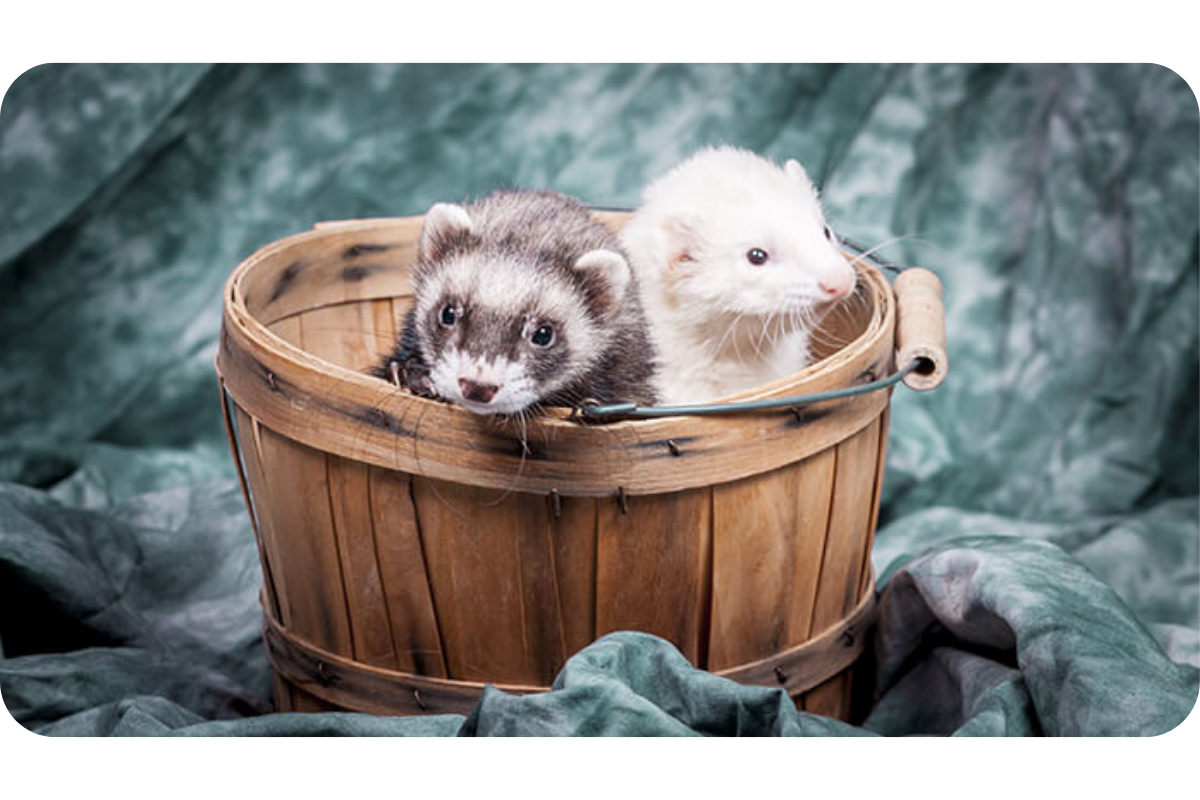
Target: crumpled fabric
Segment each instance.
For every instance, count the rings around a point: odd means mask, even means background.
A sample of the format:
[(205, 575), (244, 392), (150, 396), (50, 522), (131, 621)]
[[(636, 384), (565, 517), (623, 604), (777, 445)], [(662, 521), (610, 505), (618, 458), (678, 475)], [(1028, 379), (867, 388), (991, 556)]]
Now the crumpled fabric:
[[(47, 735), (1152, 735), (1171, 729), (1195, 707), (1200, 648), (1200, 322), (1195, 311), (1200, 262), (1200, 123), (1195, 96), (1177, 75), (1157, 65), (532, 66), (48, 65), (22, 75), (0, 104), (0, 537), (0, 696), (21, 725)], [(642, 184), (700, 146), (721, 141), (803, 161), (819, 185), (834, 230), (866, 247), (904, 236), (879, 252), (885, 260), (933, 267), (945, 282), (951, 375), (935, 393), (894, 392), (883, 504), (873, 557), (883, 598), (873, 655), (859, 666), (871, 705), (856, 726), (795, 711), (777, 689), (743, 687), (694, 669), (667, 642), (631, 631), (609, 635), (572, 657), (547, 696), (512, 697), (490, 689), (468, 717), (380, 718), (356, 714), (274, 714), (257, 597), (260, 578), (253, 540), (226, 446), (212, 367), (223, 281), (236, 263), (262, 244), (328, 219), (408, 214), (507, 184), (553, 187), (600, 206), (634, 206)]]
[(1142, 735), (1166, 732), (1188, 715), (1196, 700), (1200, 669), (1171, 660), (1152, 634), (1113, 590), (1055, 544), (1026, 538), (993, 536), (950, 540), (905, 563), (891, 576), (882, 595), (873, 669), (860, 671), (858, 679), (874, 680), (879, 699), (861, 727), (797, 711), (783, 690), (741, 685), (694, 668), (670, 643), (648, 634), (623, 632), (607, 635), (570, 659), (546, 695), (516, 697), (490, 687), (469, 717), (377, 718), (360, 714), (270, 714), (269, 666), (262, 646), (256, 549), (246, 538), (239, 489), (212, 487), (200, 505), (179, 511), (179, 489), (136, 499), (113, 514), (70, 511), (45, 494), (18, 486), (0, 489), (0, 565), (20, 582), (4, 585), (5, 624), (4, 644), (38, 652), (0, 659), (0, 692), (17, 722), (46, 735), (750, 735), (759, 736), (947, 734), (962, 735)]

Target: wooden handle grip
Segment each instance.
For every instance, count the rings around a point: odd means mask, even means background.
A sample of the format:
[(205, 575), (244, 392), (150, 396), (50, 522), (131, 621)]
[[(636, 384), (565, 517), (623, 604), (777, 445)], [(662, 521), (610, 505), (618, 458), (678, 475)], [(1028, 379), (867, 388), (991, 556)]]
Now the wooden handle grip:
[(915, 358), (922, 359), (922, 365), (904, 378), (904, 384), (917, 391), (929, 391), (940, 385), (946, 376), (948, 366), (942, 284), (935, 274), (925, 268), (911, 268), (903, 271), (894, 282), (898, 313), (896, 334), (897, 364), (901, 367)]

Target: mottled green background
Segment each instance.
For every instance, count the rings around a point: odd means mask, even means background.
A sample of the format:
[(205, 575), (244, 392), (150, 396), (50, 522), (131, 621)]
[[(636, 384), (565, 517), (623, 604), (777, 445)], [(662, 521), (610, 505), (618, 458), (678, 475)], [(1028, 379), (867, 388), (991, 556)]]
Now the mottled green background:
[[(43, 733), (774, 733), (1147, 734), (1171, 729), (1195, 704), (1200, 658), (1200, 286), (1200, 122), (1195, 95), (1177, 75), (1159, 66), (237, 66), (40, 66), (19, 77), (0, 105), (0, 689), (19, 722)], [(896, 392), (877, 564), (886, 591), (876, 674), (880, 699), (862, 728), (795, 713), (778, 691), (742, 688), (693, 670), (663, 641), (632, 633), (613, 636), (584, 651), (560, 675), (563, 692), (524, 700), (490, 692), (469, 719), (395, 720), (348, 715), (268, 716), (270, 684), (259, 632), (257, 559), (224, 440), (212, 369), (223, 279), (238, 261), (262, 244), (325, 219), (418, 213), (431, 204), (512, 184), (555, 188), (599, 205), (635, 205), (642, 184), (701, 145), (724, 142), (803, 161), (821, 186), (836, 229), (864, 245), (907, 235), (886, 257), (936, 269), (946, 284), (952, 377), (933, 395)]]

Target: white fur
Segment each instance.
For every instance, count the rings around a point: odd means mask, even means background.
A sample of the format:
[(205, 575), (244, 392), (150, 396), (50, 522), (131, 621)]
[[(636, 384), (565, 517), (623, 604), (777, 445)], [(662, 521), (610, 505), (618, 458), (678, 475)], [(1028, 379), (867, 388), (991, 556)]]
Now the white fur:
[[(492, 359), (474, 358), (450, 345), (444, 352), (431, 371), (430, 378), (439, 396), (457, 403), (471, 411), (480, 415), (514, 413), (537, 400), (535, 383), (527, 376), (522, 364), (502, 358)], [(498, 386), (497, 392), (488, 403), (480, 403), (467, 399), (462, 393), (459, 379)]]
[[(809, 364), (809, 333), (834, 303), (854, 291), (854, 271), (833, 241), (826, 239), (826, 223), (816, 189), (800, 165), (792, 159), (782, 168), (748, 151), (723, 146), (702, 150), (647, 187), (640, 207), (622, 231), (622, 240), (638, 279), (647, 321), (661, 361), (656, 383), (661, 402), (669, 404), (710, 401), (764, 384), (797, 371)], [(752, 265), (745, 256), (752, 247), (767, 251), (770, 259), (763, 265)]]

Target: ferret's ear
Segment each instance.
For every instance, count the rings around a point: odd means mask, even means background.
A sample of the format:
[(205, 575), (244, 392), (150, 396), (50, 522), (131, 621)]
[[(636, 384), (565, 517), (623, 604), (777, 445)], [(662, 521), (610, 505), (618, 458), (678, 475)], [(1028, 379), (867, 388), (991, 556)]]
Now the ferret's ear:
[(439, 260), (455, 243), (471, 233), (473, 228), (471, 219), (463, 207), (455, 204), (439, 203), (431, 207), (425, 216), (418, 251), (419, 258), (426, 260)]
[(794, 159), (790, 159), (785, 162), (784, 169), (785, 173), (791, 178), (807, 188), (812, 186), (811, 180), (804, 169), (798, 161)]
[(631, 278), (631, 269), (626, 259), (620, 254), (611, 250), (595, 249), (584, 254), (574, 263), (574, 269), (584, 275), (590, 301), (600, 310), (605, 312), (614, 311), (624, 297)]
[(821, 193), (817, 191), (817, 187), (803, 167), (800, 167), (800, 163), (792, 158), (788, 158), (787, 163), (784, 164), (784, 173), (801, 187), (810, 191), (814, 197), (820, 197)]
[(688, 215), (673, 215), (663, 221), (662, 231), (667, 245), (668, 266), (673, 269), (693, 260), (693, 252), (701, 242), (701, 224), (699, 219)]

